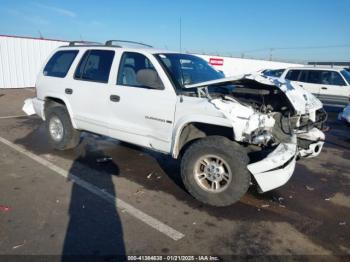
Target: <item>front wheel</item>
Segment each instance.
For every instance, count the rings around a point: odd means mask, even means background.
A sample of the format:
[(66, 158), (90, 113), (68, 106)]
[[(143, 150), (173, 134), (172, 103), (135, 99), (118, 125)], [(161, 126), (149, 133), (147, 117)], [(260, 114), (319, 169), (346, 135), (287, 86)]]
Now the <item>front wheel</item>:
[(228, 206), (238, 201), (248, 190), (250, 183), (250, 174), (246, 167), (248, 163), (248, 158), (245, 149), (238, 144), (224, 137), (216, 136), (200, 139), (192, 144), (186, 151), (181, 162), (181, 174), (184, 185), (191, 195), (200, 201), (207, 204), (215, 206)]

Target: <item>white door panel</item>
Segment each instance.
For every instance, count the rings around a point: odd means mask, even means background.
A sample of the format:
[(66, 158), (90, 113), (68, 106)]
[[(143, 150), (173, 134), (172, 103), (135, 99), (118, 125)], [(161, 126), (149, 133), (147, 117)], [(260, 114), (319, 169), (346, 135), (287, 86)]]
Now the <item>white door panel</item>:
[(349, 97), (350, 91), (350, 87), (346, 85), (346, 83), (342, 77), (339, 72), (333, 71), (329, 71), (325, 70), (321, 72), (320, 99), (325, 103), (323, 104), (338, 106), (342, 107), (347, 105)]
[(303, 82), (295, 81), (296, 85), (297, 84), (309, 92), (310, 92), (316, 96), (317, 97), (319, 96), (320, 90), (320, 85), (316, 84)]
[(345, 106), (347, 105), (349, 101), (350, 91), (350, 87), (348, 86), (327, 85), (321, 85), (320, 90), (320, 98), (324, 103), (328, 105), (341, 106)]
[(109, 88), (108, 84), (103, 83), (99, 83), (81, 80), (70, 81), (70, 85), (69, 87), (72, 91), (71, 95), (65, 94), (71, 104), (72, 110), (74, 113), (74, 119), (76, 123), (78, 128), (81, 129), (97, 133), (99, 134), (108, 135), (109, 109), (108, 105), (109, 101)]
[(111, 90), (110, 95), (119, 96), (119, 101), (109, 101), (110, 109), (112, 114), (110, 124), (110, 128), (111, 136), (129, 142), (138, 143), (143, 146), (152, 148), (166, 152), (170, 151), (172, 131), (176, 101), (176, 96), (168, 93), (164, 90), (157, 90), (126, 86), (115, 85)]

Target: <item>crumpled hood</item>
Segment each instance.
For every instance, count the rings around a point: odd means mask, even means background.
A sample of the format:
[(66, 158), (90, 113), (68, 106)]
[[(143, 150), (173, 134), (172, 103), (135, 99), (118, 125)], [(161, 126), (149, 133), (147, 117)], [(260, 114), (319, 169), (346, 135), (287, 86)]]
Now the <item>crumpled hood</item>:
[(230, 77), (209, 81), (199, 83), (190, 85), (186, 85), (185, 88), (197, 88), (215, 85), (226, 84), (232, 83), (233, 85), (243, 79), (247, 79), (255, 81), (259, 83), (267, 85), (274, 86), (284, 92), (287, 97), (291, 103), (297, 113), (301, 115), (306, 114), (310, 114), (312, 119), (313, 117), (314, 119), (315, 111), (323, 107), (323, 103), (312, 94), (298, 85), (294, 83), (287, 80), (283, 80), (266, 77), (258, 74), (249, 74), (243, 75)]

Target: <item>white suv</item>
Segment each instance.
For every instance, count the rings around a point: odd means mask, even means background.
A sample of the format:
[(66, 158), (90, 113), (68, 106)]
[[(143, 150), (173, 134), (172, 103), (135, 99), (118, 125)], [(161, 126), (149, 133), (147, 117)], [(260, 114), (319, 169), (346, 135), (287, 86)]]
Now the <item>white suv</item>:
[(278, 78), (292, 81), (312, 93), (322, 101), (326, 106), (345, 107), (349, 103), (350, 93), (350, 73), (348, 70), (340, 68), (302, 67), (272, 70), (267, 70), (263, 71), (264, 75), (274, 78)]
[(122, 42), (107, 41), (105, 45), (80, 45), (72, 44), (58, 48), (48, 60), (39, 74), (36, 83), (37, 97), (25, 101), (24, 109), (28, 114), (35, 113), (45, 120), (49, 139), (54, 148), (61, 150), (72, 148), (78, 145), (81, 131), (92, 132), (142, 146), (181, 159), (181, 174), (185, 187), (196, 198), (205, 203), (216, 206), (226, 206), (238, 201), (247, 190), (251, 183), (256, 184), (261, 193), (281, 186), (286, 183), (294, 172), (296, 160), (301, 157), (315, 157), (321, 152), (325, 137), (320, 129), (326, 117), (320, 101), (311, 94), (298, 86), (288, 82), (275, 81), (261, 76), (248, 75), (241, 77), (225, 78), (201, 58), (191, 55), (159, 50), (134, 44), (134, 49)]

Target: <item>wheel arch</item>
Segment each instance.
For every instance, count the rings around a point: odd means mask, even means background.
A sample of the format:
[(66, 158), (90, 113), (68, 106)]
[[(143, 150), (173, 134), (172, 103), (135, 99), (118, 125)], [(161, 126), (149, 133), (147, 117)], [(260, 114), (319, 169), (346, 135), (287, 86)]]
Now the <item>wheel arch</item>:
[(172, 157), (177, 158), (182, 155), (186, 148), (195, 141), (202, 138), (215, 135), (219, 135), (227, 138), (234, 141), (234, 134), (232, 126), (231, 126), (213, 121), (204, 122), (198, 121), (188, 121), (181, 124), (179, 128), (175, 129), (177, 130), (174, 137), (174, 143), (172, 149)]
[(43, 116), (45, 121), (46, 119), (46, 112), (47, 108), (57, 105), (60, 105), (66, 107), (67, 110), (73, 127), (76, 128), (77, 128), (76, 124), (73, 118), (73, 113), (71, 108), (70, 105), (66, 99), (62, 97), (52, 96), (46, 96), (44, 100), (45, 100), (44, 109), (44, 114)]

